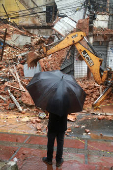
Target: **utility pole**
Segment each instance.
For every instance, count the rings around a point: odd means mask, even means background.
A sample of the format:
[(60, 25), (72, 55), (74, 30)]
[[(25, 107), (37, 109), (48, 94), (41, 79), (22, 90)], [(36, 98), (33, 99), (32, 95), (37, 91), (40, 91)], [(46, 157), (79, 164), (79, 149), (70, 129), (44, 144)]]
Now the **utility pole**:
[(4, 35), (4, 40), (3, 44), (2, 51), (0, 59), (2, 61), (4, 50), (6, 37), (7, 29), (6, 27)]
[(85, 19), (87, 9), (88, 1), (89, 0), (87, 0), (84, 2), (85, 8), (83, 16), (83, 19)]

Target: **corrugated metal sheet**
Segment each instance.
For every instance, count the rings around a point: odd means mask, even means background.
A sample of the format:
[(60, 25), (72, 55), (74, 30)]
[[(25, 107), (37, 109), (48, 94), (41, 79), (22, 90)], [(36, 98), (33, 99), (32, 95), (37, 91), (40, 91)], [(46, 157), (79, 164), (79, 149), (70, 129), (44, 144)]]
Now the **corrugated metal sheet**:
[[(84, 9), (84, 0), (76, 1), (78, 0), (66, 0), (58, 1), (60, 0), (55, 0), (59, 13), (60, 14), (64, 14), (68, 16), (66, 17), (61, 19), (55, 24), (54, 29), (58, 32), (63, 36), (65, 36), (75, 29), (76, 27), (76, 21), (77, 23), (79, 19), (83, 19)], [(76, 58), (74, 59), (74, 63), (68, 60), (68, 62), (64, 62), (61, 68), (63, 69), (64, 67), (66, 73), (67, 72), (69, 71), (69, 67), (68, 64), (72, 66), (73, 64), (74, 68), (74, 74), (75, 78), (86, 77), (87, 75), (87, 66), (85, 62), (84, 61), (76, 60)], [(76, 57), (76, 53), (75, 52), (75, 57)]]
[(76, 1), (78, 0), (66, 0), (58, 1), (60, 0), (55, 0), (59, 14), (63, 15), (61, 14), (68, 16), (63, 18), (62, 18), (54, 25), (53, 29), (59, 33), (63, 36), (65, 36), (75, 29), (76, 27), (76, 23), (77, 23), (79, 19), (83, 19), (84, 9), (84, 0)]
[(71, 46), (70, 50), (68, 52), (64, 61), (61, 66), (61, 69), (60, 70), (65, 73), (67, 74), (74, 75), (74, 56), (75, 50), (75, 46)]
[(55, 0), (57, 7), (57, 8), (59, 12), (59, 14), (64, 14), (71, 18), (73, 20), (77, 22), (79, 19), (83, 19), (84, 8), (84, 4), (85, 0), (78, 0), (80, 1), (76, 0), (60, 0), (62, 1), (58, 0)]
[(55, 29), (55, 31), (56, 31), (62, 35), (62, 36), (66, 36), (68, 34), (76, 28), (76, 23), (69, 18), (67, 17), (63, 18), (62, 18), (54, 25), (53, 29)]

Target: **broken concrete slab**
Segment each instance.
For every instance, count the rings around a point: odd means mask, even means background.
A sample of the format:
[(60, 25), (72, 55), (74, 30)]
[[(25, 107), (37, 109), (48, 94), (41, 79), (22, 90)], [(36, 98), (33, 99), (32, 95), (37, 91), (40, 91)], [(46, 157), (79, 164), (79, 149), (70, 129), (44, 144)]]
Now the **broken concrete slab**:
[(20, 47), (25, 45), (26, 44), (30, 44), (31, 42), (31, 37), (25, 35), (13, 34), (12, 33), (11, 40), (7, 41), (9, 44), (14, 44), (12, 45), (20, 46)]

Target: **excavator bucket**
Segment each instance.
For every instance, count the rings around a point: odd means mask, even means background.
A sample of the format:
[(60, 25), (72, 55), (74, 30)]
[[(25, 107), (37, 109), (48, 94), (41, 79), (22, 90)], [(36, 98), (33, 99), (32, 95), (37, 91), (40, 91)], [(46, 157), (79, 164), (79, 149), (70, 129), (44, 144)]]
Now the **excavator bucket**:
[(45, 57), (44, 56), (43, 54), (40, 54), (36, 52), (29, 52), (27, 57), (27, 61), (28, 67), (32, 68), (30, 67), (36, 67), (37, 66), (37, 62), (41, 59)]

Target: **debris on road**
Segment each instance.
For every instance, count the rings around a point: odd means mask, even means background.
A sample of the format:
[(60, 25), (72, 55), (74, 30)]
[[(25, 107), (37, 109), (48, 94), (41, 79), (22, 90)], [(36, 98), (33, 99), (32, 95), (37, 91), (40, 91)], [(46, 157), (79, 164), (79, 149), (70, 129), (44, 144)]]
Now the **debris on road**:
[(88, 133), (91, 131), (89, 129), (85, 129), (85, 132)]
[(68, 115), (67, 119), (70, 121), (74, 122), (76, 120), (76, 116), (74, 115)]

